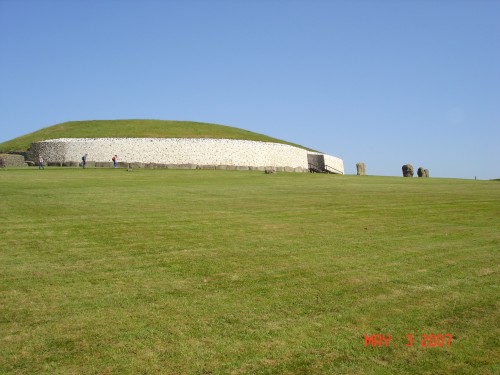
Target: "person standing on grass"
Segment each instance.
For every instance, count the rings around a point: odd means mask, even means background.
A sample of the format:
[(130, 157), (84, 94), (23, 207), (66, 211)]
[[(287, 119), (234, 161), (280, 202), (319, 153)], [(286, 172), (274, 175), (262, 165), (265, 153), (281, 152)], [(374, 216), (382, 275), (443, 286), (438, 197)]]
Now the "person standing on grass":
[(87, 158), (88, 154), (87, 153), (83, 155), (82, 158), (82, 166), (84, 170), (86, 166)]
[(44, 160), (42, 156), (39, 156), (38, 164), (39, 168), (40, 169), (44, 169)]
[(113, 167), (116, 168), (117, 168), (118, 164), (117, 159), (117, 155), (114, 155), (112, 158), (113, 163)]

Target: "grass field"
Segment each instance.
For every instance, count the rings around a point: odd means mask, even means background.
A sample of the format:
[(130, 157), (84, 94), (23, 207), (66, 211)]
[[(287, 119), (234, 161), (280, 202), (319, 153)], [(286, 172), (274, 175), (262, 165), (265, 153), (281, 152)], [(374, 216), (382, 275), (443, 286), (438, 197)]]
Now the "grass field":
[[(73, 169), (38, 169), (0, 170), (0, 374), (43, 374), (499, 374), (499, 311), (500, 183), (495, 181), (327, 175), (289, 173), (273, 174), (229, 171)], [(389, 346), (365, 346), (366, 335), (391, 335)], [(413, 335), (413, 346), (408, 346), (409, 334)]]
[(44, 140), (62, 138), (180, 138), (194, 138), (237, 139), (257, 141), (283, 143), (302, 148), (309, 148), (278, 139), (261, 134), (234, 127), (222, 125), (187, 121), (153, 120), (146, 120), (136, 119), (134, 120), (109, 120), (75, 121), (67, 122), (47, 127), (2, 143), (0, 143), (0, 152), (27, 151), (31, 143)]

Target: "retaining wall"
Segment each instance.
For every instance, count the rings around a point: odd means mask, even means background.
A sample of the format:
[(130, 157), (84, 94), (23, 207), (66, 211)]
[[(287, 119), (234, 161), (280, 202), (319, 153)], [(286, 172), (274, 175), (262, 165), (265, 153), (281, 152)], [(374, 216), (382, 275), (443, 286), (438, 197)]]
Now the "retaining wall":
[(343, 175), (344, 173), (344, 167), (343, 160), (341, 159), (330, 155), (324, 154), (325, 165), (332, 167), (336, 170), (340, 171)]
[(23, 167), (27, 166), (24, 156), (15, 154), (0, 154), (0, 158), (3, 159), (3, 160), (5, 167)]
[[(179, 167), (207, 169), (218, 169), (222, 166), (237, 169), (274, 168), (289, 171), (308, 171), (307, 155), (313, 153), (304, 149), (284, 144), (254, 141), (225, 139), (162, 138), (64, 138), (33, 143), (28, 152), (28, 159), (36, 162), (41, 155), (48, 165), (78, 165), (81, 161), (82, 156), (86, 153), (89, 166), (109, 166), (112, 156), (116, 154), (121, 165), (132, 163), (140, 166), (157, 167)], [(329, 155), (325, 155), (329, 164), (344, 173), (343, 160)]]

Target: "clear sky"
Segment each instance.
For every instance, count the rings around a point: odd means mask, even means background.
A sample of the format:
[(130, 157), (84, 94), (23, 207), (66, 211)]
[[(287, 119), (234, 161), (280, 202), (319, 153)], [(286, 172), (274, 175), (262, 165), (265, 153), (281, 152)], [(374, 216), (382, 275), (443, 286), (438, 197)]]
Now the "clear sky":
[(500, 178), (500, 0), (351, 0), (0, 0), (0, 142), (62, 122), (74, 120), (141, 118), (209, 122), (238, 127), (294, 142), (342, 158), (348, 174), (356, 173), (356, 162), (366, 162), (368, 174), (400, 176), (402, 164), (428, 168), (432, 177), (474, 178), (483, 179)]

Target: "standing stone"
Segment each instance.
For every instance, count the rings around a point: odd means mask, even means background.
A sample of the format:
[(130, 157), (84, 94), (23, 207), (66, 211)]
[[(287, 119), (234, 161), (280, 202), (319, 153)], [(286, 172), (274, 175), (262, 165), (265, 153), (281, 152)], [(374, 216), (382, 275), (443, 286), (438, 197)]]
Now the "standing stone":
[(419, 167), (417, 173), (419, 178), (420, 177), (429, 177), (429, 173), (428, 169), (424, 169), (423, 167)]
[(413, 177), (414, 175), (414, 170), (412, 165), (410, 164), (406, 164), (402, 166), (403, 177)]
[(357, 175), (366, 175), (366, 167), (365, 163), (357, 163), (356, 165), (357, 171)]

